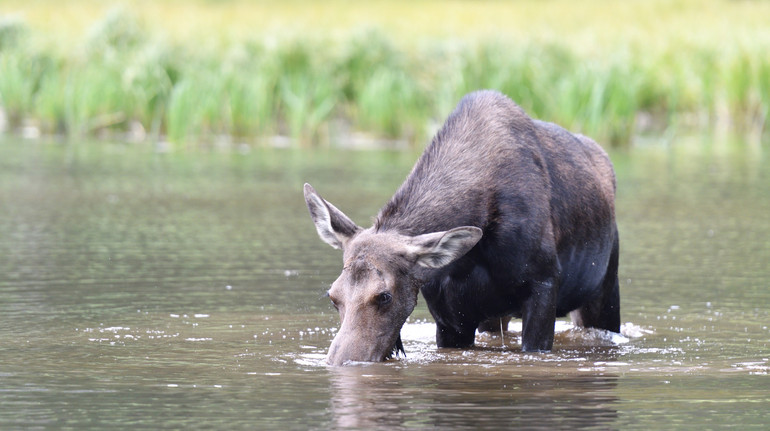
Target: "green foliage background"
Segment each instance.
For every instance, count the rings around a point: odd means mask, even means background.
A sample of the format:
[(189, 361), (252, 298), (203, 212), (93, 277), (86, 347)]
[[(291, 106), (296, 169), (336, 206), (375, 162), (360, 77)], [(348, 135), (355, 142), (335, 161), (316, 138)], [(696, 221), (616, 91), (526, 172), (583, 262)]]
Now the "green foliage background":
[(465, 93), (482, 88), (498, 89), (511, 97), (533, 116), (597, 138), (604, 145), (627, 145), (639, 134), (684, 128), (702, 130), (733, 129), (765, 136), (770, 112), (770, 3), (757, 1), (515, 1), (389, 1), (364, 2), (291, 0), (284, 2), (252, 1), (139, 1), (117, 4), (85, 0), (22, 2), (8, 1), (0, 5), (0, 103), (6, 131), (30, 130), (77, 137), (127, 134), (134, 138), (189, 144), (225, 139), (251, 143), (274, 141), (276, 136), (287, 136), (296, 145), (326, 144), (354, 138), (385, 139), (410, 144), (425, 142)]

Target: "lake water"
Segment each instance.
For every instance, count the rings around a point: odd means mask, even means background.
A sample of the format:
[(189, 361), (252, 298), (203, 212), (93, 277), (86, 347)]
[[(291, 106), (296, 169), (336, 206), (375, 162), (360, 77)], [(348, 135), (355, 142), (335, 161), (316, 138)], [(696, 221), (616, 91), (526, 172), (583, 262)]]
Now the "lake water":
[(323, 359), (339, 319), (322, 295), (341, 270), (341, 255), (318, 239), (303, 202), (301, 185), (306, 181), (364, 226), (403, 180), (418, 154), (413, 152), (318, 150), (184, 151), (164, 155), (145, 145), (48, 143), (0, 140), (0, 429), (439, 429), (721, 429), (766, 429), (770, 420), (770, 161), (767, 147), (689, 139), (611, 154), (618, 174), (617, 213), (621, 237), (622, 336), (573, 328), (566, 320), (558, 322), (554, 352), (546, 354), (521, 354), (519, 325), (515, 320), (504, 337), (479, 335), (474, 350), (440, 350), (435, 347), (434, 325), (422, 300), (402, 332), (407, 357), (385, 363), (335, 368), (323, 366)]

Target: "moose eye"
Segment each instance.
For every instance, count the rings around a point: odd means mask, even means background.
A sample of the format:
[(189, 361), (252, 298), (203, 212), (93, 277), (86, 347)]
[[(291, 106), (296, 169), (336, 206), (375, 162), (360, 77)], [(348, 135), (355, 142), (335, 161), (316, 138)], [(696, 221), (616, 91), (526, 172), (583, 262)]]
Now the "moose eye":
[(392, 294), (387, 292), (384, 292), (377, 295), (376, 300), (377, 304), (379, 307), (383, 307), (391, 303), (392, 301)]

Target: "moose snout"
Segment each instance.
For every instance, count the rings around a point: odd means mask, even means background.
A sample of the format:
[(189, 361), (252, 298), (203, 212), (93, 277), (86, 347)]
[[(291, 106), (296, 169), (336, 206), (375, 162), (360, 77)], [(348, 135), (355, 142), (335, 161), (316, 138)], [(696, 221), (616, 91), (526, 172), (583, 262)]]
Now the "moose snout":
[(327, 356), (327, 364), (334, 366), (339, 366), (343, 365), (347, 362), (373, 362), (381, 360), (383, 358), (377, 358), (370, 349), (365, 348), (362, 344), (347, 334), (340, 332), (335, 337), (329, 349)]
[(346, 360), (347, 355), (344, 351), (345, 349), (341, 348), (341, 343), (337, 342), (336, 336), (329, 349), (326, 360), (329, 365), (335, 366), (339, 366), (343, 364)]
[(348, 362), (379, 362), (385, 360), (389, 352), (389, 347), (387, 337), (373, 337), (359, 331), (347, 329), (350, 328), (343, 323), (342, 327), (333, 340), (329, 349), (326, 360), (329, 365), (336, 366), (343, 365)]

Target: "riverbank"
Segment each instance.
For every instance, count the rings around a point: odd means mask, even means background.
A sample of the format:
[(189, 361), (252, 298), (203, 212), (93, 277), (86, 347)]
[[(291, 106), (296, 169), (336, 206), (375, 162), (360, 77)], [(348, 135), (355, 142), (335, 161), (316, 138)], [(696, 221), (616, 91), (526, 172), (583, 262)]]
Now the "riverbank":
[(360, 6), (337, 1), (321, 4), (299, 0), (275, 6), (267, 2), (136, 2), (122, 6), (78, 0), (63, 5), (47, 0), (31, 6), (11, 1), (0, 7), (0, 97), (6, 133), (84, 137), (117, 136), (182, 145), (226, 140), (250, 144), (313, 145), (352, 140), (407, 146), (424, 143), (465, 93), (482, 87), (501, 90), (534, 116), (592, 136), (607, 146), (628, 146), (637, 135), (672, 130), (736, 130), (767, 136), (770, 106), (770, 32), (761, 17), (770, 15), (770, 5), (762, 2), (693, 1), (629, 2), (591, 1), (577, 5), (567, 2), (373, 2)]

